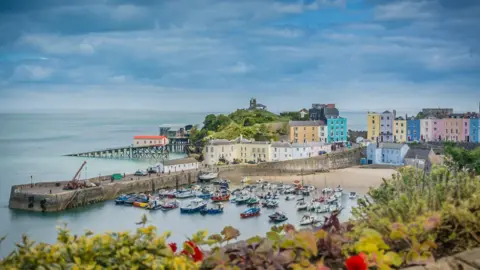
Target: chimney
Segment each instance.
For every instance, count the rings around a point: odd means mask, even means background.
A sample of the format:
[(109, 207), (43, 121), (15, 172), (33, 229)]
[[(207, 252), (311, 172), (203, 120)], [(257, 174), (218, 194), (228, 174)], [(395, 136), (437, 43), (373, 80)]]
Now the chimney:
[(395, 120), (396, 116), (396, 110), (393, 110), (393, 117)]

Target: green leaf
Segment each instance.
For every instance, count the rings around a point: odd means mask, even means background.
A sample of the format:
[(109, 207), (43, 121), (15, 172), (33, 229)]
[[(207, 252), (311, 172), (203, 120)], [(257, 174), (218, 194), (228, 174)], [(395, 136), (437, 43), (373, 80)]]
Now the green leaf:
[(247, 238), (247, 243), (250, 244), (254, 244), (258, 243), (263, 239), (259, 236), (256, 236), (252, 237), (248, 239)]
[(266, 232), (268, 233), (266, 234), (268, 239), (269, 239), (276, 242), (280, 240), (280, 236), (277, 232), (271, 231), (270, 232)]
[(385, 262), (389, 265), (393, 265), (397, 267), (401, 266), (403, 262), (403, 261), (400, 255), (394, 252), (390, 252), (392, 251), (385, 253), (384, 258)]

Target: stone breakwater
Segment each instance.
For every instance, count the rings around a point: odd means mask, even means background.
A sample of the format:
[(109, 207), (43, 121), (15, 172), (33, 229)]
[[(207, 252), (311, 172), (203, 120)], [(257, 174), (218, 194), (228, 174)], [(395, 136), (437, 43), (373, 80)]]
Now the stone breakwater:
[[(194, 170), (171, 174), (163, 174), (140, 177), (128, 175), (123, 180), (110, 181), (110, 176), (88, 179), (99, 186), (74, 190), (63, 190), (62, 187), (69, 181), (47, 182), (12, 186), (10, 195), (9, 208), (40, 212), (56, 212), (113, 199), (123, 193), (152, 193), (160, 189), (196, 183), (201, 170)], [(218, 171), (221, 177), (232, 175), (289, 175), (295, 173), (303, 173), (325, 171), (344, 168), (359, 165), (359, 161), (362, 155), (363, 148), (357, 148), (351, 150), (305, 159), (265, 163), (254, 165), (239, 165), (215, 167), (210, 169)]]

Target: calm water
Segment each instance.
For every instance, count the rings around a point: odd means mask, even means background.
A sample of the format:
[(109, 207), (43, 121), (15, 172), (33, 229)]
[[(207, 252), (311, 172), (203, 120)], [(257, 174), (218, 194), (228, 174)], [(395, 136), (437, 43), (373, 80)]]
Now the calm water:
[[(84, 208), (58, 213), (47, 214), (8, 210), (8, 202), (11, 185), (29, 183), (32, 175), (34, 182), (71, 179), (84, 159), (61, 156), (70, 153), (129, 145), (134, 135), (143, 134), (157, 134), (159, 125), (175, 125), (198, 124), (203, 121), (205, 113), (194, 113), (142, 111), (128, 112), (124, 111), (104, 112), (16, 114), (0, 114), (0, 210), (0, 236), (7, 234), (7, 240), (0, 245), (0, 257), (9, 254), (16, 243), (24, 232), (36, 241), (53, 242), (56, 237), (56, 226), (67, 222), (70, 229), (75, 233), (81, 233), (88, 228), (96, 232), (136, 229), (135, 223), (145, 211), (137, 208), (116, 206), (111, 201)], [(239, 215), (244, 208), (226, 203), (224, 214), (218, 216), (180, 215), (179, 210), (166, 213), (160, 211), (148, 212), (149, 220), (161, 230), (169, 230), (173, 231), (172, 240), (181, 241), (198, 229), (207, 229), (212, 233), (220, 232), (224, 226), (231, 225), (239, 229), (245, 238), (266, 232), (271, 225), (266, 214), (275, 210), (265, 210), (262, 216), (246, 220), (240, 220)], [(87, 159), (87, 168), (82, 174), (82, 178), (119, 172), (133, 172), (138, 169), (154, 164), (156, 160), (142, 161), (95, 159)], [(349, 121), (349, 129), (365, 129), (366, 113), (342, 113)], [(280, 209), (289, 213), (290, 222), (296, 224), (301, 216), (294, 210), (294, 203), (286, 202), (282, 200)], [(346, 219), (350, 205), (341, 214)], [(171, 154), (170, 158), (180, 158), (183, 154)]]

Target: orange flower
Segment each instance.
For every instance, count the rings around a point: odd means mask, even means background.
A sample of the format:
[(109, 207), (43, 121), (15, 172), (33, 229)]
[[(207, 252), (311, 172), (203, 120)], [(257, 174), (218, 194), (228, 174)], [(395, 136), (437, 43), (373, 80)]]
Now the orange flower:
[(365, 260), (365, 256), (362, 252), (361, 254), (355, 256), (351, 256), (347, 259), (345, 263), (347, 270), (367, 270), (368, 268), (368, 266)]

